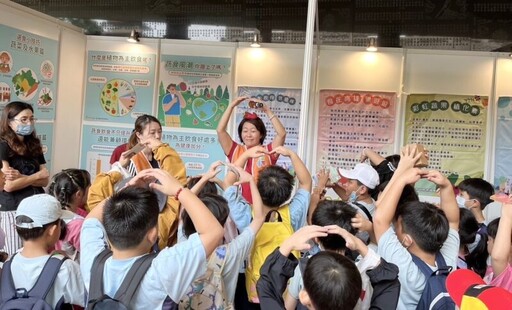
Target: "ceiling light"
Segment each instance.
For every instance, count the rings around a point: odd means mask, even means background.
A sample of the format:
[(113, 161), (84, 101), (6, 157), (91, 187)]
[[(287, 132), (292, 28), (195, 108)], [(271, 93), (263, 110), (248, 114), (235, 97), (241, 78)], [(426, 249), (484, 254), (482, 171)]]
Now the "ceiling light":
[(369, 52), (377, 52), (378, 50), (376, 44), (376, 38), (372, 37), (369, 39), (369, 43), (366, 49)]
[(127, 40), (128, 42), (135, 43), (139, 42), (139, 32), (137, 32), (134, 28), (131, 32), (131, 33)]
[(259, 44), (259, 41), (258, 34), (254, 34), (254, 37), (252, 43), (250, 45), (251, 47), (258, 48), (262, 45)]

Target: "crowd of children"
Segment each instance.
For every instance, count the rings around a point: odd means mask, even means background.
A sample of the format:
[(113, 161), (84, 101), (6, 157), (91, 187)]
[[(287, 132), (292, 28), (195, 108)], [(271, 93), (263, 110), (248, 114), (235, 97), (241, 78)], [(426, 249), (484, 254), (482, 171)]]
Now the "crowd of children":
[[(129, 144), (120, 148), (111, 169), (92, 178), (86, 170), (66, 169), (53, 176), (45, 193), (35, 193), (21, 200), (15, 211), (13, 224), (24, 245), (13, 251), (5, 246), (4, 235), (0, 229), (0, 243), (7, 252), (0, 282), (0, 309), (234, 309), (467, 309), (508, 309), (512, 301), (512, 204), (503, 203), (501, 218), (490, 221), (484, 217), (483, 209), (492, 202), (494, 187), (483, 179), (466, 179), (455, 188), (441, 172), (418, 167), (417, 162), (424, 154), (411, 144), (402, 148), (400, 154), (384, 158), (371, 150), (364, 150), (360, 163), (349, 169), (338, 169), (336, 176), (321, 168), (316, 174), (316, 185), (302, 158), (283, 145), (286, 134), (280, 122), (264, 102), (243, 97), (235, 100), (219, 126), (219, 140), (231, 163), (216, 162), (202, 175), (185, 180), (185, 164), (175, 150), (161, 140), (161, 125), (156, 118), (145, 114), (137, 119)], [(247, 114), (238, 128), (241, 144), (234, 142), (225, 130), (231, 111), (244, 100), (256, 101), (279, 133), (273, 142), (264, 146), (265, 132), (263, 123), (255, 113)], [(413, 187), (421, 178), (433, 183), (439, 188), (439, 205), (420, 201)], [(274, 164), (278, 157), (287, 157), (295, 174)], [(340, 199), (326, 199), (325, 194), (330, 187)], [(480, 300), (477, 308), (464, 297)], [(13, 171), (2, 169), (2, 176)], [(223, 180), (217, 177), (223, 171)]]

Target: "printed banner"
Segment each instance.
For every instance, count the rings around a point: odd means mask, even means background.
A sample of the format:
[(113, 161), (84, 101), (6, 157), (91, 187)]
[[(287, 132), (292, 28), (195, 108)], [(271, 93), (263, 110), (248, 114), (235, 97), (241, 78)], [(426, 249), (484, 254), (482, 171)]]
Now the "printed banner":
[(127, 143), (132, 131), (132, 128), (127, 128), (108, 126), (97, 126), (84, 124), (82, 128), (82, 137), (81, 156), (80, 167), (89, 171), (93, 180), (96, 175), (102, 172), (107, 172), (111, 169), (110, 160), (111, 155), (116, 146)]
[[(385, 156), (392, 155), (395, 135), (396, 107), (396, 94), (392, 93), (357, 91), (331, 90), (320, 90), (317, 148), (317, 169), (324, 167), (331, 169), (335, 168), (352, 169), (360, 160), (360, 156), (365, 147)], [(334, 182), (340, 176), (331, 174)]]
[(46, 162), (46, 167), (51, 174), (53, 151), (53, 136), (54, 122), (38, 122), (35, 126), (37, 136), (40, 140), (42, 145), (43, 150), (43, 154), (45, 158)]
[[(162, 141), (167, 143), (179, 153), (185, 164), (188, 176), (195, 176), (206, 172), (212, 163), (219, 160), (225, 161), (225, 156), (217, 138), (217, 134), (189, 133), (178, 132), (164, 129), (162, 137)], [(223, 179), (223, 175), (222, 173), (217, 176)]]
[[(298, 147), (301, 98), (301, 89), (295, 89), (276, 88), (262, 87), (244, 87), (238, 87), (238, 96), (245, 96), (257, 98), (266, 102), (270, 109), (279, 119), (287, 131), (286, 140), (284, 146), (296, 152)], [(232, 138), (240, 143), (239, 136), (237, 131), (238, 125), (243, 119), (245, 111), (256, 112), (263, 121), (267, 130), (267, 133), (264, 145), (271, 143), (275, 136), (275, 131), (273, 125), (264, 112), (260, 109), (253, 109), (249, 108), (247, 99), (237, 107), (235, 117), (235, 132)], [(277, 164), (291, 172), (294, 170), (288, 157), (280, 156)]]
[[(452, 184), (456, 185), (465, 178), (474, 177), (483, 177), (485, 156), (486, 128), (488, 97), (478, 96), (419, 94), (408, 95), (406, 106), (404, 140), (404, 144), (417, 143), (422, 143), (429, 152), (429, 168), (438, 170), (447, 176)], [(418, 194), (427, 196), (435, 195), (436, 185), (423, 179), (416, 183)]]
[(33, 105), (35, 117), (41, 120), (55, 120), (55, 108), (57, 101), (58, 41), (54, 40), (2, 25), (0, 25), (0, 69), (0, 113), (6, 104), (12, 101), (22, 101), (27, 102)]
[(156, 54), (142, 54), (99, 51), (89, 51), (88, 55), (85, 99), (84, 120), (124, 123), (132, 124), (137, 117), (143, 114), (152, 114), (154, 93)]
[(498, 105), (496, 135), (495, 163), (494, 180), (494, 184), (499, 191), (507, 194), (511, 194), (512, 182), (512, 156), (510, 156), (512, 153), (512, 97), (500, 97), (498, 100)]
[(168, 55), (162, 54), (160, 65), (160, 78), (158, 95), (158, 117), (163, 126), (202, 129), (216, 129), (219, 119), (229, 103), (230, 98), (231, 70), (231, 58), (226, 58)]

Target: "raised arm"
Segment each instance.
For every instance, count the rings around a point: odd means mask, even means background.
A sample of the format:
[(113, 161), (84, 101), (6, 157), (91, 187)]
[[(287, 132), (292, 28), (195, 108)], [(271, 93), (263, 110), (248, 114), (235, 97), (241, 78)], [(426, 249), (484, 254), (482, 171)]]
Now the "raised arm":
[(201, 176), (201, 177), (195, 185), (189, 190), (196, 195), (203, 189), (207, 182), (211, 180), (216, 177), (221, 170), (217, 169), (222, 165), (222, 161), (217, 161), (213, 163), (212, 163), (208, 171)]
[(449, 180), (443, 175), (439, 171), (431, 170), (426, 176), (428, 180), (434, 183), (439, 186), (440, 192), (440, 205), (442, 210), (444, 211), (449, 223), (450, 228), (459, 231), (459, 218), (460, 214), (458, 205), (457, 204), (453, 188)]
[(183, 187), (175, 178), (165, 171), (158, 169), (148, 169), (139, 173), (130, 183), (135, 182), (140, 178), (154, 177), (161, 183), (150, 183), (150, 187), (167, 195), (172, 196), (179, 200), (189, 215), (204, 246), (207, 258), (212, 253), (219, 244), (224, 233), (223, 227), (219, 223), (215, 217), (197, 196), (193, 194), (190, 190)]
[(368, 149), (364, 149), (362, 152), (361, 156), (360, 161), (363, 162), (367, 159), (369, 159), (372, 165), (376, 166), (383, 162), (385, 159), (384, 157), (380, 155), (376, 152), (372, 150)]
[(414, 153), (409, 146), (405, 146), (401, 152), (401, 161), (389, 183), (379, 199), (378, 204), (373, 219), (373, 227), (377, 243), (379, 242), (381, 237), (390, 227), (395, 214), (398, 202), (402, 193), (403, 189), (406, 184), (412, 184), (418, 181), (423, 174), (424, 176), (427, 172), (414, 167), (414, 164), (421, 154), (420, 152), (417, 156), (413, 156)]
[(325, 194), (325, 190), (327, 183), (329, 179), (329, 171), (325, 169), (321, 169), (317, 174), (318, 181), (317, 186), (313, 188), (313, 190), (308, 211), (307, 224), (311, 225), (312, 216), (318, 205), (318, 204), (323, 198)]
[(252, 100), (263, 103), (262, 109), (266, 114), (273, 126), (276, 134), (272, 142), (272, 147), (273, 149), (279, 146), (283, 146), (285, 142), (286, 136), (286, 130), (285, 128), (280, 121), (277, 115), (275, 115), (264, 101), (258, 100), (253, 98)]
[(512, 204), (503, 204), (502, 207), (501, 216), (496, 237), (494, 241), (494, 245), (491, 254), (491, 262), (494, 274), (494, 278), (498, 276), (506, 269), (508, 265), (511, 246), (512, 220)]
[(312, 178), (307, 168), (303, 162), (296, 153), (289, 149), (283, 146), (281, 146), (274, 149), (271, 153), (276, 153), (290, 158), (292, 164), (299, 182), (299, 188), (311, 192), (312, 186)]
[(217, 133), (218, 139), (224, 152), (227, 157), (231, 149), (233, 142), (233, 140), (227, 131), (227, 127), (232, 113), (236, 106), (237, 106), (244, 100), (248, 99), (248, 97), (238, 97), (229, 104), (222, 116), (218, 124), (217, 129)]

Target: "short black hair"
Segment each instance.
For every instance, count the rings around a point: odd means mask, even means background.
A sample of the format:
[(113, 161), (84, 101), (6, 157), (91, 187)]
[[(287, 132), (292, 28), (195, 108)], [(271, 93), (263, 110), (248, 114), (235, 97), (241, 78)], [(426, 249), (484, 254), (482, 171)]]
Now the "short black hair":
[(74, 194), (80, 190), (85, 192), (87, 188), (91, 185), (90, 173), (86, 170), (80, 169), (65, 169), (58, 173), (53, 176), (48, 191), (49, 194), (54, 196), (60, 202), (63, 207), (69, 207), (72, 202)]
[[(211, 181), (207, 181), (204, 186), (198, 194), (199, 195), (209, 193), (214, 194), (218, 194), (218, 192), (217, 187), (215, 183)], [(187, 183), (187, 188), (192, 189), (195, 185), (202, 178), (200, 177), (196, 176), (194, 177), (190, 177)]]
[[(229, 211), (228, 204), (225, 198), (217, 194), (206, 193), (198, 196), (198, 197), (205, 205), (209, 210), (216, 218), (223, 227), (229, 215)], [(184, 234), (187, 238), (191, 235), (197, 231), (191, 219), (186, 210), (183, 210), (182, 217), (182, 226)]]
[[(312, 224), (320, 226), (336, 225), (346, 230), (352, 234), (355, 234), (356, 230), (351, 226), (351, 219), (356, 216), (357, 212), (353, 207), (342, 201), (338, 200), (324, 200), (319, 203), (312, 216)], [(346, 242), (344, 238), (337, 234), (330, 234), (326, 236), (317, 238), (320, 242), (325, 250), (337, 251), (346, 249)]]
[(157, 195), (153, 191), (143, 188), (130, 186), (125, 188), (111, 196), (106, 202), (103, 212), (103, 224), (109, 240), (114, 247), (121, 250), (134, 248), (142, 242), (149, 230), (157, 226), (159, 210)]
[[(56, 221), (43, 225), (43, 227), (23, 228), (16, 226), (16, 230), (18, 234), (23, 241), (35, 240), (43, 236), (44, 232), (52, 225), (58, 225), (61, 221), (61, 219), (57, 219)], [(34, 223), (31, 218), (24, 215), (20, 215), (15, 218), (16, 224)]]
[(324, 251), (313, 256), (308, 262), (305, 269), (303, 277), (304, 287), (315, 309), (353, 309), (356, 305), (360, 297), (362, 288), (362, 280), (359, 272), (354, 263), (344, 256), (337, 253)]
[(487, 235), (491, 238), (495, 239), (497, 234), (500, 218), (497, 218), (493, 220), (487, 225)]
[(413, 238), (415, 243), (424, 251), (431, 254), (438, 253), (448, 236), (449, 230), (449, 223), (443, 210), (429, 203), (416, 201), (404, 203), (403, 207), (397, 209), (397, 218), (401, 219), (404, 232), (409, 234)]
[(466, 191), (470, 199), (476, 199), (480, 204), (481, 210), (484, 210), (486, 206), (493, 201), (489, 197), (495, 193), (494, 189), (492, 185), (488, 182), (480, 178), (470, 178), (462, 181), (458, 186), (460, 191)]
[(243, 127), (243, 126), (246, 122), (251, 124), (255, 126), (255, 127), (259, 132), (261, 136), (260, 139), (260, 144), (264, 144), (263, 143), (266, 137), (267, 131), (264, 123), (261, 118), (258, 117), (254, 119), (248, 119), (244, 118), (239, 124), (238, 129), (239, 138), (241, 143), (243, 143), (242, 135)]
[(259, 172), (257, 187), (262, 199), (264, 205), (274, 208), (279, 207), (290, 198), (294, 184), (294, 177), (285, 169), (279, 166), (274, 165), (272, 166), (268, 166)]

